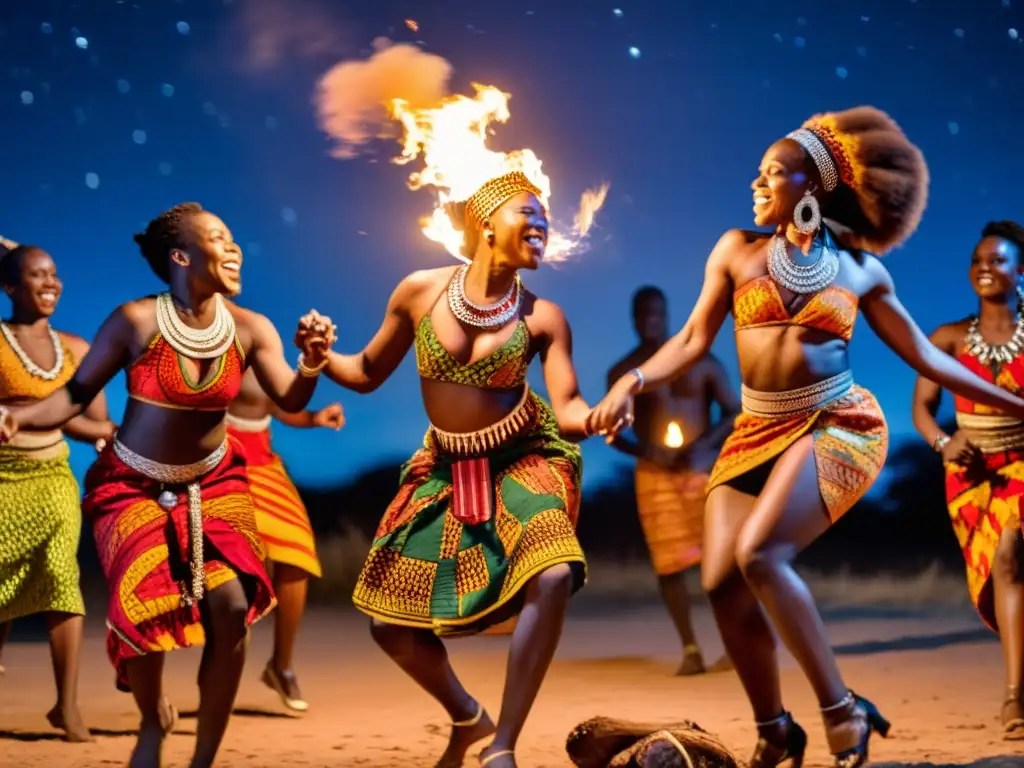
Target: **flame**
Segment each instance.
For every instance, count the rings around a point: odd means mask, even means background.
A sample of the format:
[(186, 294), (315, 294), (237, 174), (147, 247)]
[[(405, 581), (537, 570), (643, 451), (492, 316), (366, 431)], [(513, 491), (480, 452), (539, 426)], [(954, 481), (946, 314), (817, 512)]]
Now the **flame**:
[(683, 433), (679, 424), (673, 421), (668, 424), (664, 440), (665, 446), (669, 448), (681, 448), (684, 444), (684, 438)]
[(419, 27), (418, 23), (412, 19), (406, 19), (405, 24), (411, 31), (416, 32), (418, 31)]
[[(402, 153), (392, 161), (402, 166), (422, 157), (423, 168), (408, 175), (408, 187), (413, 190), (433, 186), (437, 196), (433, 212), (421, 221), (421, 228), (427, 238), (444, 246), (451, 255), (461, 259), (462, 233), (455, 229), (444, 209), (445, 202), (465, 200), (489, 179), (515, 170), (522, 171), (541, 191), (541, 203), (548, 209), (552, 183), (542, 169), (542, 162), (531, 149), (523, 149), (505, 153), (494, 151), (485, 145), (492, 122), (505, 123), (509, 118), (508, 101), (511, 96), (495, 87), (473, 83), (475, 97), (458, 94), (447, 97), (434, 107), (415, 109), (402, 99), (393, 99), (388, 105), (390, 116), (402, 124)], [(605, 201), (609, 185), (605, 184), (584, 192), (571, 228), (563, 233), (550, 225), (545, 260), (558, 262), (583, 247), (583, 241), (593, 225), (595, 215)]]

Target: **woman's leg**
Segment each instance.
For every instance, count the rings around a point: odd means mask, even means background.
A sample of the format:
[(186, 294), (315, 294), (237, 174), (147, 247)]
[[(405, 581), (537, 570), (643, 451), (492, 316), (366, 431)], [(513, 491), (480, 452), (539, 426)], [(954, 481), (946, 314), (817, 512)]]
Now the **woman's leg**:
[(1003, 649), (1006, 680), (1006, 691), (1002, 713), (1002, 721), (1009, 735), (1024, 739), (1024, 701), (1021, 696), (1024, 685), (1024, 541), (1021, 537), (1020, 524), (1017, 520), (1015, 525), (1004, 528), (997, 546), (991, 569), (995, 615)]
[(158, 768), (161, 764), (161, 751), (166, 732), (166, 723), (162, 722), (161, 714), (163, 698), (162, 687), (162, 676), (164, 661), (164, 653), (153, 653), (130, 659), (124, 663), (131, 692), (139, 709), (141, 717), (139, 735), (129, 763), (129, 768)]
[(237, 694), (245, 661), (247, 633), (246, 620), (249, 604), (241, 579), (236, 577), (210, 591), (201, 603), (206, 639), (198, 677), (200, 699), (194, 756), (190, 764), (191, 768), (208, 768), (212, 766), (224, 735)]
[(371, 623), (371, 635), (380, 648), (407, 674), (444, 708), (452, 722), (452, 732), (448, 746), (437, 764), (437, 768), (456, 768), (462, 765), (466, 753), (473, 744), (494, 733), (494, 724), (480, 705), (464, 688), (453, 670), (446, 650), (441, 640), (431, 631), (390, 624), (374, 619)]
[(57, 693), (57, 702), (47, 715), (48, 720), (54, 727), (65, 731), (68, 740), (74, 742), (92, 741), (92, 737), (82, 717), (78, 704), (78, 688), (80, 661), (84, 624), (84, 615), (50, 612), (46, 614), (52, 663)]
[(725, 485), (713, 489), (707, 498), (704, 529), (704, 548), (701, 569), (701, 584), (708, 596), (725, 649), (736, 670), (758, 722), (766, 722), (779, 716), (783, 709), (782, 705), (774, 638), (757, 601), (738, 569), (735, 557), (736, 544), (740, 531), (758, 498)]
[(273, 585), (278, 600), (274, 623), (274, 645), (273, 656), (269, 663), (273, 677), (269, 682), (274, 689), (279, 688), (286, 705), (293, 709), (303, 710), (307, 708), (292, 667), (294, 645), (306, 604), (309, 575), (300, 568), (284, 563), (273, 563)]
[[(9, 636), (12, 624), (11, 620), (6, 622), (0, 623), (0, 661), (2, 661), (2, 655), (4, 647)], [(5, 669), (2, 663), (0, 663), (0, 675), (5, 674)]]
[(572, 593), (574, 578), (569, 564), (561, 564), (549, 568), (531, 580), (525, 587), (524, 604), (512, 636), (500, 715), (494, 740), (484, 751), (482, 759), (491, 758), (487, 765), (497, 768), (516, 765), (512, 754), (528, 714), (534, 702), (558, 645), (564, 622), (565, 611)]
[[(736, 557), (745, 579), (771, 619), (774, 626), (810, 681), (823, 711), (830, 721), (828, 729), (830, 747), (834, 754), (858, 747), (864, 737), (866, 724), (863, 717), (847, 716), (845, 708), (835, 706), (844, 702), (849, 692), (828, 641), (825, 628), (808, 588), (791, 565), (798, 553), (830, 527), (831, 522), (819, 490), (812, 434), (798, 440), (779, 457), (737, 541)], [(838, 713), (836, 717), (828, 717), (829, 710)]]

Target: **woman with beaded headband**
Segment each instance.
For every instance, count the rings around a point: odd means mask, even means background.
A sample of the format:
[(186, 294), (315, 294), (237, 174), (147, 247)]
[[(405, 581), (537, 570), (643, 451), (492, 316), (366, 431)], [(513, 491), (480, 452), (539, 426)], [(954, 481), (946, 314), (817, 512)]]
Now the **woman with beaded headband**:
[[(69, 449), (64, 436), (99, 447), (113, 436), (114, 426), (108, 417), (102, 390), (86, 410), (59, 429), (24, 430), (8, 444), (0, 444), (0, 645), (4, 640), (12, 620), (37, 613), (46, 614), (58, 700), (47, 716), (53, 726), (65, 732), (69, 741), (86, 741), (91, 739), (78, 707), (78, 678), (85, 608), (80, 589), (77, 555), (81, 530), (80, 489), (68, 463)], [(65, 385), (89, 349), (89, 344), (78, 336), (58, 331), (51, 324), (63, 287), (53, 258), (39, 247), (5, 242), (0, 254), (0, 281), (12, 304), (11, 319), (0, 322), (0, 402), (11, 407), (38, 401)]]
[[(940, 456), (945, 464), (948, 510), (965, 559), (969, 594), (986, 625), (1000, 634), (1005, 660), (1006, 688), (1001, 715), (1005, 739), (1024, 740), (1024, 540), (1021, 535), (1021, 504), (1024, 497), (1024, 425), (1018, 416), (962, 396), (955, 397), (957, 431), (949, 437), (934, 420), (941, 398), (941, 386), (923, 377), (918, 379), (913, 402), (914, 425)], [(979, 314), (938, 328), (931, 337), (934, 344), (983, 378), (1017, 396), (1024, 388), (1024, 293), (1019, 282), (1024, 272), (1024, 227), (1012, 221), (990, 222), (984, 229), (972, 256), (968, 279), (979, 298)]]
[[(581, 454), (569, 439), (583, 439), (588, 407), (580, 395), (572, 360), (570, 328), (560, 308), (525, 289), (518, 270), (536, 268), (547, 246), (548, 223), (537, 187), (518, 171), (488, 180), (465, 203), (450, 207), (452, 218), (464, 233), (463, 252), (470, 264), (416, 272), (403, 279), (391, 296), (381, 328), (362, 351), (350, 356), (331, 352), (325, 374), (343, 387), (367, 394), (389, 378), (411, 347), (415, 348), (424, 404), (431, 425), (422, 446), (403, 467), (400, 490), (380, 523), (353, 597), (355, 606), (370, 616), (372, 637), (394, 661), (444, 707), (452, 721), (450, 742), (436, 766), (459, 767), (473, 743), (494, 736), (480, 756), (481, 763), (497, 768), (516, 765), (513, 750), (556, 648), (568, 599), (585, 581), (585, 558), (574, 533), (580, 500)], [(441, 638), (478, 632), (516, 616), (500, 716), (496, 728), (483, 706), (465, 690), (453, 672)], [(551, 407), (529, 388), (525, 374), (534, 355), (541, 357)]]
[(733, 312), (742, 382), (742, 410), (716, 464), (708, 485), (702, 577), (725, 645), (753, 707), (760, 737), (752, 762), (754, 768), (773, 766), (787, 758), (801, 762), (807, 735), (784, 708), (780, 692), (775, 645), (766, 614), (808, 678), (821, 706), (829, 746), (838, 768), (864, 765), (871, 731), (887, 734), (888, 724), (869, 701), (853, 694), (844, 682), (808, 590), (791, 566), (793, 558), (841, 517), (866, 493), (882, 468), (889, 441), (885, 420), (872, 394), (854, 383), (847, 352), (858, 310), (881, 339), (919, 373), (972, 400), (1024, 417), (1024, 401), (980, 378), (930, 343), (898, 300), (891, 278), (876, 255), (902, 243), (915, 230), (926, 202), (928, 176), (923, 156), (888, 116), (869, 106), (816, 116), (767, 150), (753, 185), (755, 224), (772, 228), (769, 234), (733, 230), (723, 235), (708, 259), (702, 292), (685, 327), (653, 357), (617, 383), (591, 416), (590, 427), (613, 435), (631, 419), (633, 395), (669, 382), (706, 355), (730, 308)]
[(169, 287), (165, 292), (123, 304), (107, 318), (71, 380), (46, 399), (23, 408), (5, 408), (0, 414), (0, 440), (10, 440), (23, 431), (59, 428), (80, 414), (118, 371), (125, 370), (129, 399), (122, 425), (86, 475), (83, 513), (91, 522), (109, 589), (107, 648), (121, 690), (130, 690), (141, 712), (141, 728), (129, 765), (135, 768), (158, 766), (163, 741), (176, 715), (160, 690), (165, 651), (205, 644), (198, 679), (200, 701), (192, 768), (211, 767), (225, 731), (243, 668), (248, 626), (271, 610), (275, 602), (254, 517), (244, 461), (225, 438), (225, 413), (239, 391), (244, 370), (251, 366), (275, 404), (290, 413), (304, 408), (312, 395), (333, 333), (328, 319), (299, 323), (305, 345), (297, 373), (285, 361), (281, 340), (268, 319), (224, 299), (240, 292), (241, 252), (224, 222), (195, 203), (184, 203), (161, 214), (135, 239), (152, 270)]

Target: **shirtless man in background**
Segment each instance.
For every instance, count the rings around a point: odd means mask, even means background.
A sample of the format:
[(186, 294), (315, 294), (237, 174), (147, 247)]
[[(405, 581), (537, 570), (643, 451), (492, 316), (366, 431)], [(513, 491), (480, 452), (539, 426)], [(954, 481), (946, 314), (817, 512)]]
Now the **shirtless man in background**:
[[(683, 645), (683, 660), (676, 674), (691, 675), (707, 672), (692, 626), (685, 571), (701, 562), (705, 489), (709, 472), (741, 406), (721, 363), (710, 355), (666, 388), (635, 398), (635, 418), (631, 433), (620, 433), (613, 444), (618, 450), (637, 459), (635, 481), (639, 517), (663, 599)], [(633, 320), (640, 343), (609, 370), (608, 387), (652, 356), (668, 339), (667, 299), (660, 288), (645, 285), (633, 295)], [(711, 666), (712, 672), (732, 668), (725, 657)], [(721, 416), (717, 422), (712, 422), (712, 407), (717, 403)]]

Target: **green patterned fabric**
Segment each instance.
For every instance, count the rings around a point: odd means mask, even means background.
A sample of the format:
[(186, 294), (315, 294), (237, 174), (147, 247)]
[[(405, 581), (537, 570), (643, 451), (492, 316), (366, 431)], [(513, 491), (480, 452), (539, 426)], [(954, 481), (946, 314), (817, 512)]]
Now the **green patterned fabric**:
[(26, 458), (24, 451), (0, 445), (0, 623), (39, 612), (61, 612), (80, 615), (86, 612), (80, 589), (77, 555), (81, 528), (80, 493), (78, 484), (67, 462), (68, 450), (65, 444), (62, 455), (55, 458), (39, 459)]
[(415, 338), (415, 347), (418, 371), (421, 377), (438, 381), (462, 384), (487, 389), (512, 389), (524, 383), (529, 361), (530, 334), (525, 321), (519, 320), (510, 338), (492, 354), (468, 365), (464, 365), (455, 360), (438, 339), (428, 313), (417, 326)]
[(357, 608), (385, 622), (428, 628), (443, 635), (477, 632), (518, 612), (522, 588), (529, 579), (556, 564), (572, 563), (577, 589), (585, 583), (585, 559), (575, 534), (579, 508), (582, 462), (579, 447), (560, 438), (553, 413), (540, 397), (531, 392), (534, 415), (522, 432), (507, 444), (488, 454), (494, 498), (494, 513), (489, 521), (467, 526), (452, 515), (452, 458), (438, 450), (429, 431), (424, 445), (403, 468), (399, 493), (384, 515), (352, 598)]

